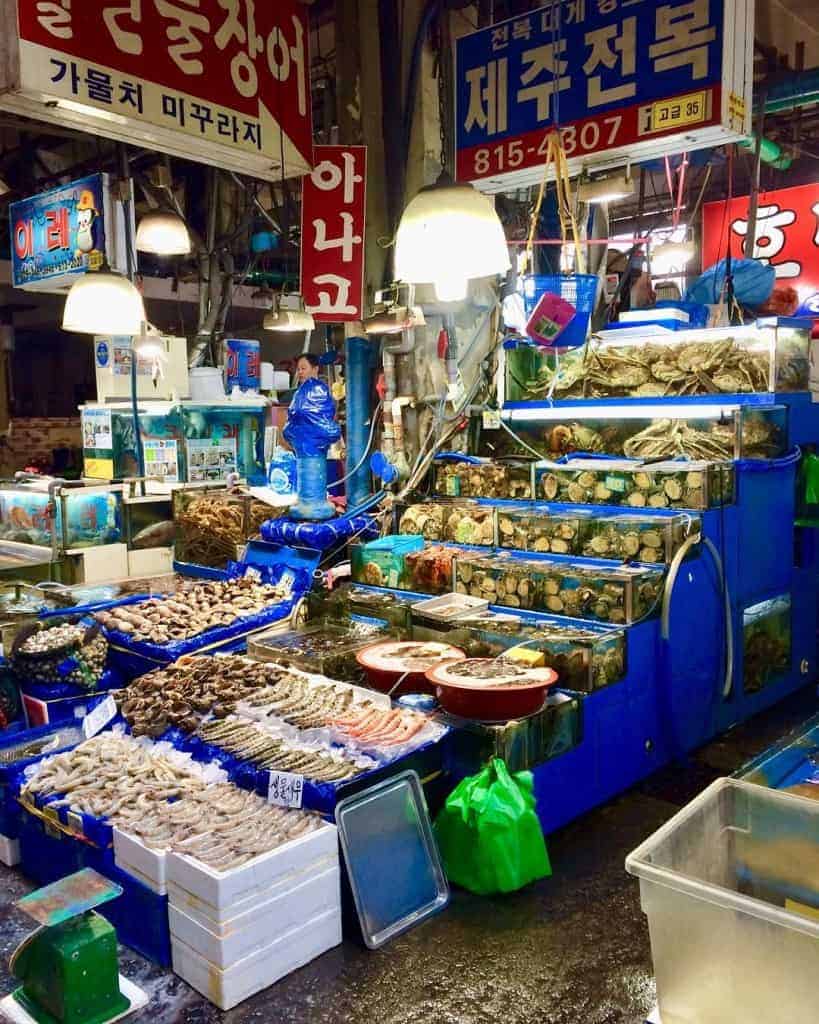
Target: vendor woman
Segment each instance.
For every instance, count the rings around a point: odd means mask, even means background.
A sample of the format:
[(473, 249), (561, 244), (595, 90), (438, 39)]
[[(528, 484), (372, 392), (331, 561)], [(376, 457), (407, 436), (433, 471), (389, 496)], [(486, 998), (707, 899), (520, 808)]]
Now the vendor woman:
[(296, 363), (296, 382), (298, 386), (302, 385), (306, 380), (319, 378), (319, 359), (314, 353), (303, 353), (298, 359)]

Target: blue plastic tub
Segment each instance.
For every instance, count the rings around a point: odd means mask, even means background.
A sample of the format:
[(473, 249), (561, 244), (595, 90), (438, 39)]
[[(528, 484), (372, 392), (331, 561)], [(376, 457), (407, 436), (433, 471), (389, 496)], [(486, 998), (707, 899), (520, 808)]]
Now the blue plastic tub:
[(527, 316), (530, 316), (542, 295), (547, 292), (554, 293), (574, 306), (576, 310), (575, 315), (559, 336), (559, 347), (577, 347), (584, 344), (587, 337), (590, 319), (595, 308), (599, 281), (597, 275), (583, 274), (570, 275), (530, 275), (522, 278), (522, 287), (524, 306)]

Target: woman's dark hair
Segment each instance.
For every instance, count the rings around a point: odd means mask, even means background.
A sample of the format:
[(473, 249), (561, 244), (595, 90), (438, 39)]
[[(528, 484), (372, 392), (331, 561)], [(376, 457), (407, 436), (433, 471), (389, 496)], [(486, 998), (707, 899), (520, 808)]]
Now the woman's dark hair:
[(319, 357), (313, 353), (303, 353), (299, 355), (296, 361), (297, 362), (302, 359), (304, 359), (308, 361), (310, 365), (314, 368), (318, 367), (320, 363)]

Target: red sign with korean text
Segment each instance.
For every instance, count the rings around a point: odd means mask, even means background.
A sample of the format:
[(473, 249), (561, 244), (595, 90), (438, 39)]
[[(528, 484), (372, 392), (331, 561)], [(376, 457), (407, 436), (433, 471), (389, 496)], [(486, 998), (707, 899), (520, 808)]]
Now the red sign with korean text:
[(364, 246), (366, 213), (366, 146), (316, 146), (313, 151), (314, 171), (303, 182), (301, 240), (301, 287), (305, 306), (318, 322), (338, 322), (361, 320), (363, 313)]
[[(799, 296), (801, 313), (805, 315), (819, 315), (819, 183), (759, 193), (755, 236), (754, 257), (774, 267), (777, 287), (793, 287)], [(729, 242), (732, 258), (744, 257), (744, 246), (748, 230), (749, 196), (743, 196), (732, 200), (705, 204), (703, 208), (703, 269), (727, 256)]]
[(298, 0), (18, 0), (21, 86), (28, 94), (52, 95), (110, 113), (112, 119), (127, 118), (183, 132), (201, 140), (268, 156), (278, 161), (282, 145), (302, 164), (310, 166), (312, 141), (307, 14)]

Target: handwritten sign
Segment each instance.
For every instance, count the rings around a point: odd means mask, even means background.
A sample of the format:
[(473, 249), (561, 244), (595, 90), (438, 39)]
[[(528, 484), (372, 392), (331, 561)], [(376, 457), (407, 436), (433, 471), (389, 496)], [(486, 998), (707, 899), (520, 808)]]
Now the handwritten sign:
[(302, 808), (304, 775), (282, 771), (271, 771), (269, 775), (268, 796), (269, 803), (288, 808)]
[(117, 706), (113, 696), (109, 695), (82, 719), (82, 728), (84, 737), (88, 739), (99, 733), (117, 714)]

